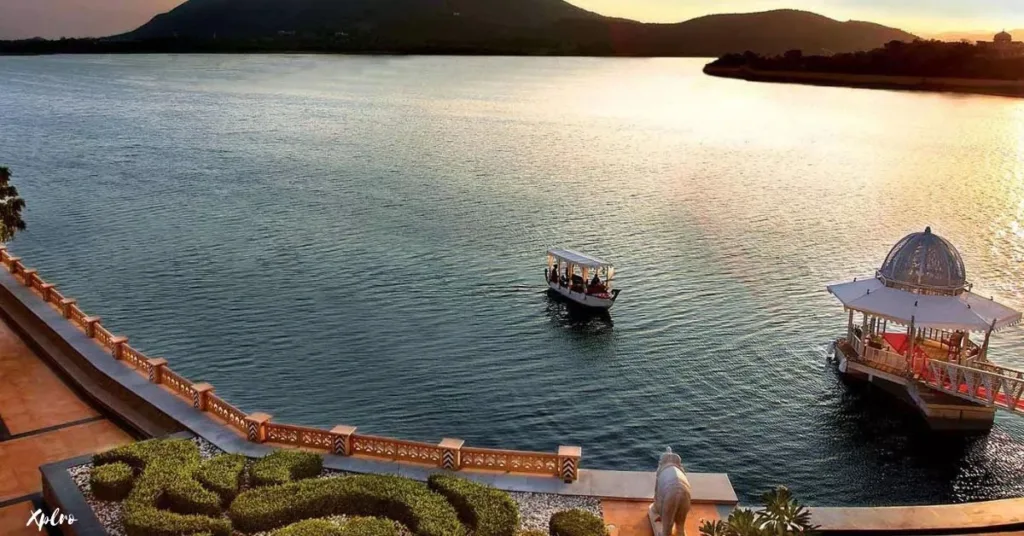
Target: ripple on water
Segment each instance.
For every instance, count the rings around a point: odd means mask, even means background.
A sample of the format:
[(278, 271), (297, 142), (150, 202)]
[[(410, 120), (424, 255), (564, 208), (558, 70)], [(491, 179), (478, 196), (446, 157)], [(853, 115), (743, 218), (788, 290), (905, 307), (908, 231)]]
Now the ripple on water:
[[(774, 484), (787, 483), (806, 501), (819, 504), (881, 504), (988, 499), (1024, 494), (1024, 423), (1002, 416), (988, 436), (961, 438), (931, 433), (894, 400), (841, 380), (828, 363), (828, 342), (842, 332), (846, 317), (823, 288), (829, 282), (871, 273), (897, 238), (928, 225), (957, 244), (979, 289), (1020, 307), (1024, 241), (1013, 225), (1024, 218), (1020, 169), (1020, 114), (1015, 100), (756, 84), (700, 78), (700, 62), (691, 60), (138, 56), (111, 59), (79, 57), (0, 58), (0, 146), (28, 203), (29, 229), (12, 248), (140, 349), (169, 359), (176, 371), (206, 382), (245, 411), (269, 411), (280, 421), (322, 426), (351, 423), (366, 432), (426, 440), (461, 436), (471, 445), (550, 450), (561, 444), (582, 444), (587, 468), (650, 469), (666, 444), (681, 452), (688, 470), (727, 473), (746, 503)], [(609, 318), (575, 316), (542, 294), (543, 252), (553, 244), (577, 247), (617, 260), (622, 298)], [(1023, 368), (1021, 329), (994, 337), (994, 359)]]

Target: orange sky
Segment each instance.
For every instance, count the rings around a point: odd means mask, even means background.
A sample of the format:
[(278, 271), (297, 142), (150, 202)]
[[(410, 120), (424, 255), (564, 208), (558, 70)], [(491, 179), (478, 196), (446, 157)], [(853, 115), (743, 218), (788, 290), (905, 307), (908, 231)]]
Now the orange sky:
[[(795, 8), (813, 11), (842, 20), (852, 19), (869, 20), (923, 34), (948, 30), (984, 30), (993, 32), (1002, 28), (1024, 28), (1024, 0), (573, 0), (578, 5), (600, 13), (647, 21), (674, 22), (711, 13), (756, 11), (783, 8)], [(0, 0), (0, 38), (99, 36), (120, 33), (139, 26), (156, 14), (170, 10), (184, 0)]]

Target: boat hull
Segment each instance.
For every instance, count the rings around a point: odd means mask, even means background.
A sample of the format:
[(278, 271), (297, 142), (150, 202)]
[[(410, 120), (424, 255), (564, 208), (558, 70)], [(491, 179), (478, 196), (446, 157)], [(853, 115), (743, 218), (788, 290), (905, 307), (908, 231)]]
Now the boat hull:
[(563, 287), (548, 280), (549, 292), (580, 306), (600, 310), (610, 310), (614, 304), (617, 294), (613, 294), (611, 298), (602, 298), (592, 295), (588, 295), (584, 293), (573, 292), (567, 287)]

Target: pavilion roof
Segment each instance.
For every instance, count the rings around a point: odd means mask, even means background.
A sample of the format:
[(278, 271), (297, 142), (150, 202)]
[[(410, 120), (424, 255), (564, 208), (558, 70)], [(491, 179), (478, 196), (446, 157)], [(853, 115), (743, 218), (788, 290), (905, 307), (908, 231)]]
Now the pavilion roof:
[(844, 307), (887, 319), (907, 326), (912, 320), (916, 326), (947, 330), (959, 330), (983, 333), (991, 328), (998, 330), (1020, 323), (1023, 314), (991, 299), (967, 291), (955, 296), (919, 294), (887, 286), (877, 278), (870, 277), (827, 286), (827, 290), (843, 303)]

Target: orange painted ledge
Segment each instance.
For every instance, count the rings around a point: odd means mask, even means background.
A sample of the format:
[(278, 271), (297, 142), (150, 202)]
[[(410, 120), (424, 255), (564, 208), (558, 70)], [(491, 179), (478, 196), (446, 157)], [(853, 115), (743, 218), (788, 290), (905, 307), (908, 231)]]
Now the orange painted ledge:
[(813, 523), (820, 525), (822, 531), (922, 531), (927, 530), (944, 531), (996, 529), (1009, 526), (1024, 525), (1024, 498), (1010, 499), (950, 505), (935, 505), (892, 507), (810, 507)]

